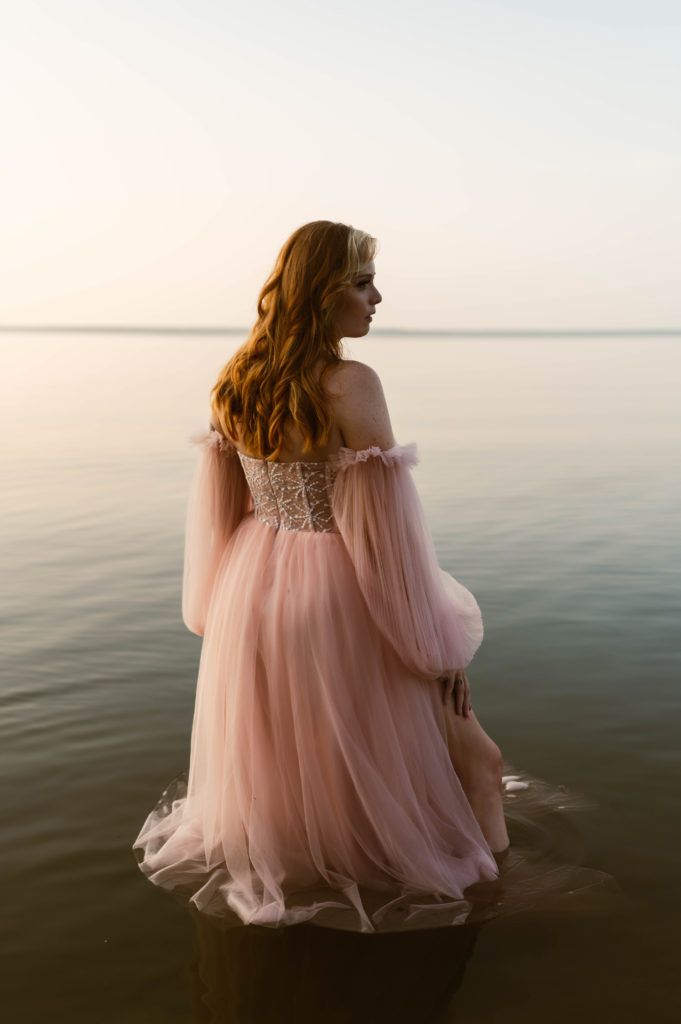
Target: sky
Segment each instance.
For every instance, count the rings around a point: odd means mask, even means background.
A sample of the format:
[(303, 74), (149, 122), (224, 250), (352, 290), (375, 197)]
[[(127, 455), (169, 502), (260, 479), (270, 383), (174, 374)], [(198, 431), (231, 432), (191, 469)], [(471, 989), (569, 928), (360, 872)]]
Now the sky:
[(0, 325), (248, 326), (254, 321), (257, 295), (282, 243), (302, 223), (319, 218), (349, 222), (379, 237), (376, 281), (385, 298), (374, 324), (387, 328), (496, 329), (681, 328), (681, 198), (681, 4), (676, 0), (422, 0), (417, 4), (394, 0), (253, 0), (249, 3), (208, 0), (20, 0), (0, 13), (0, 121), (4, 149), (0, 167)]

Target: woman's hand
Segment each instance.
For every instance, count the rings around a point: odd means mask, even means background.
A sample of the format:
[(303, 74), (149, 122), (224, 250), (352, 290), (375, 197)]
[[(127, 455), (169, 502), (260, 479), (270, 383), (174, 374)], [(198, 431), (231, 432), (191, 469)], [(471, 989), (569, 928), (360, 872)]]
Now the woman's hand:
[(443, 703), (446, 704), (450, 697), (453, 696), (455, 714), (468, 718), (472, 709), (470, 694), (470, 686), (464, 669), (449, 670), (450, 671), (440, 678), (443, 690), (442, 695)]

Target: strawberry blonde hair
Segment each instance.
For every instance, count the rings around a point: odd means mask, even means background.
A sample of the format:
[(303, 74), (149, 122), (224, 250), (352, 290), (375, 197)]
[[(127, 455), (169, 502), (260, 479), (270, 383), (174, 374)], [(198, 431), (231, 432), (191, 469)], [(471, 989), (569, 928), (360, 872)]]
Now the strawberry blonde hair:
[(327, 443), (332, 423), (323, 386), (314, 369), (322, 362), (322, 371), (342, 358), (341, 341), (332, 323), (337, 300), (363, 266), (375, 256), (377, 239), (351, 226), (324, 220), (311, 222), (297, 229), (283, 246), (259, 296), (257, 306), (258, 317), (247, 340), (224, 367), (211, 393), (211, 409), (225, 436), (240, 438), (247, 451), (256, 457), (276, 460), (283, 450), (287, 425), (295, 424), (302, 434), (304, 452)]

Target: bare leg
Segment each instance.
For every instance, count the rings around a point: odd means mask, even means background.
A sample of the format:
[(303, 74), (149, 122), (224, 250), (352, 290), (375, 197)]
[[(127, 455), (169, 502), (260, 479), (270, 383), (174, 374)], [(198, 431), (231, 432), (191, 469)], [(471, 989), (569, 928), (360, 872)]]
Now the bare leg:
[(456, 714), (450, 700), (445, 707), (445, 717), (448, 745), (451, 759), (467, 798), (483, 833), (493, 853), (499, 854), (508, 848), (509, 840), (503, 813), (501, 780), (503, 764), (501, 752), (492, 739), (484, 732), (472, 710), (468, 718)]

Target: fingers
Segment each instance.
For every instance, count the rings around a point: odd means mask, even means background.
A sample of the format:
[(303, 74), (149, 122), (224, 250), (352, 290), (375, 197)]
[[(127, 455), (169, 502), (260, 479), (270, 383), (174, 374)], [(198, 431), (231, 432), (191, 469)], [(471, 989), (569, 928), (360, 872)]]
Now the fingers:
[(465, 671), (462, 671), (464, 696), (463, 699), (463, 713), (464, 717), (468, 718), (472, 709), (470, 694), (470, 686)]
[(464, 706), (463, 715), (465, 718), (469, 718), (472, 711), (472, 704), (470, 698), (470, 693), (471, 692), (467, 691), (464, 701)]
[(465, 670), (461, 669), (456, 671), (454, 682), (454, 695), (455, 713), (464, 717), (469, 718), (472, 708), (470, 693), (470, 685)]
[(454, 709), (456, 714), (468, 718), (472, 711), (472, 707), (469, 682), (465, 670), (461, 669), (451, 671), (438, 679), (442, 686), (442, 700), (445, 705), (451, 696), (453, 697)]
[(455, 713), (458, 715), (463, 715), (464, 709), (464, 704), (466, 697), (466, 690), (464, 681), (465, 677), (465, 673), (462, 674), (461, 670), (457, 670), (455, 677), (455, 687), (454, 691), (455, 703)]

